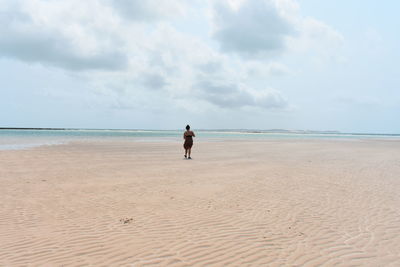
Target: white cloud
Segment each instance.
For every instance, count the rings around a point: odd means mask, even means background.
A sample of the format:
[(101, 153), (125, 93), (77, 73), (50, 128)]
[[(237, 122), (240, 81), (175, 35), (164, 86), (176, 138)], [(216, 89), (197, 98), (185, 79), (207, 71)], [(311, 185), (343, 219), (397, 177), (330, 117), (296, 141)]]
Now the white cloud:
[(138, 21), (154, 21), (171, 18), (177, 17), (185, 14), (185, 8), (187, 8), (186, 1), (180, 0), (104, 0), (106, 4), (107, 4), (113, 7), (123, 16), (128, 19)]
[(293, 23), (297, 29), (298, 35), (288, 37), (287, 42), (287, 47), (292, 51), (299, 53), (311, 52), (312, 54), (317, 56), (321, 58), (329, 58), (333, 55), (336, 55), (337, 53), (343, 45), (344, 41), (344, 37), (338, 32), (328, 25), (320, 21), (310, 17), (293, 17)]
[[(114, 30), (118, 25), (118, 18), (113, 17), (108, 8), (101, 5), (97, 2), (92, 0), (84, 1), (44, 1), (36, 0), (24, 1), (20, 0), (11, 4), (4, 3), (1, 8), (0, 21), (0, 56), (15, 58), (29, 62), (38, 62), (68, 69), (80, 70), (85, 69), (121, 69), (126, 67), (128, 61), (120, 45), (121, 40)], [(95, 12), (99, 16), (90, 16)]]
[(248, 107), (256, 107), (270, 109), (279, 109), (286, 108), (288, 104), (287, 101), (278, 91), (270, 90), (257, 91), (248, 89), (247, 87), (241, 84), (233, 83), (211, 81), (203, 80), (194, 85), (194, 89), (197, 90), (197, 96), (210, 102), (219, 107), (237, 108)]
[(263, 60), (284, 52), (293, 51), (297, 53), (304, 53), (312, 50), (319, 56), (328, 57), (341, 47), (344, 41), (344, 37), (338, 32), (328, 25), (314, 18), (302, 16), (298, 2), (293, 0), (232, 0), (230, 1), (215, 1), (213, 6), (214, 10), (213, 15), (214, 27), (213, 36), (219, 43), (221, 52), (235, 53), (250, 59), (256, 59)]
[(260, 78), (282, 76), (286, 75), (291, 73), (291, 72), (287, 66), (281, 63), (277, 62), (269, 62), (267, 63), (255, 61), (251, 61), (243, 65), (244, 66), (244, 70), (243, 70), (245, 75), (250, 78), (255, 77)]
[(219, 42), (222, 52), (232, 52), (247, 56), (257, 56), (265, 54), (269, 54), (279, 52), (285, 48), (285, 37), (291, 33), (292, 27), (284, 17), (280, 15), (278, 10), (272, 1), (254, 1), (242, 1), (233, 5), (228, 2), (219, 1), (214, 4), (214, 31), (213, 36)]
[[(12, 2), (0, 0), (0, 57), (7, 57), (30, 63), (36, 63), (65, 70), (69, 73), (85, 78), (100, 102), (109, 102), (111, 107), (125, 109), (176, 105), (188, 109), (186, 101), (192, 101), (208, 107), (239, 109), (245, 107), (255, 107), (265, 109), (285, 109), (289, 103), (280, 91), (269, 89), (267, 78), (290, 74), (289, 68), (277, 59), (271, 61), (259, 56), (276, 55), (282, 53), (289, 47), (299, 45), (307, 46), (322, 39), (330, 41), (340, 38), (331, 28), (321, 22), (300, 16), (298, 7), (294, 1), (288, 0), (243, 1), (215, 2), (202, 11), (214, 10), (213, 38), (219, 42), (221, 49), (216, 49), (213, 40), (179, 31), (178, 20), (185, 12), (189, 5), (187, 1), (172, 0), (168, 1), (88, 0), (84, 1), (76, 0), (61, 1), (49, 0), (17, 0)], [(259, 85), (254, 85), (253, 79), (259, 81)], [(232, 56), (232, 53), (241, 55), (241, 57)], [(204, 13), (203, 20), (208, 18)], [(203, 25), (209, 25), (206, 20)]]

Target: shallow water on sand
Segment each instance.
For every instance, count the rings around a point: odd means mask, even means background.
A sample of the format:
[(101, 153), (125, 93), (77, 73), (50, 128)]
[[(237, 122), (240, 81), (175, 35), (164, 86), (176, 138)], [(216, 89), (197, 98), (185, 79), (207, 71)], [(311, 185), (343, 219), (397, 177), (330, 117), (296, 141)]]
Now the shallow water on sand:
[[(68, 143), (72, 141), (88, 141), (109, 140), (113, 139), (120, 140), (155, 142), (170, 141), (181, 141), (183, 131), (177, 130), (113, 130), (101, 129), (97, 130), (81, 129), (51, 130), (27, 129), (0, 129), (0, 150), (6, 150), (25, 149), (45, 145), (52, 145)], [(236, 140), (240, 139), (245, 140), (284, 139), (393, 139), (400, 140), (400, 135), (386, 134), (365, 134), (343, 133), (336, 133), (294, 132), (278, 132), (247, 130), (196, 130), (197, 139), (208, 140), (206, 141)]]

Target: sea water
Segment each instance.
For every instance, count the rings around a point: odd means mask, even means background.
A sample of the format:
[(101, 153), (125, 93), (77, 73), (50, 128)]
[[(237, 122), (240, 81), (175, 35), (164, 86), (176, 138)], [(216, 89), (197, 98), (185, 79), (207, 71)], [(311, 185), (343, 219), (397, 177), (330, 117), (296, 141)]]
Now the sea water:
[[(0, 150), (25, 149), (39, 146), (63, 144), (73, 141), (83, 141), (116, 140), (124, 141), (124, 140), (141, 142), (142, 141), (152, 142), (175, 141), (182, 141), (183, 130), (120, 130), (98, 129), (94, 130), (90, 129), (54, 129), (50, 130), (36, 129), (0, 129)], [(400, 140), (400, 135), (396, 134), (361, 134), (357, 133), (307, 132), (295, 132), (285, 131), (285, 132), (250, 130), (195, 130), (197, 139), (209, 141), (238, 140), (242, 139), (246, 140), (279, 139), (393, 139)]]

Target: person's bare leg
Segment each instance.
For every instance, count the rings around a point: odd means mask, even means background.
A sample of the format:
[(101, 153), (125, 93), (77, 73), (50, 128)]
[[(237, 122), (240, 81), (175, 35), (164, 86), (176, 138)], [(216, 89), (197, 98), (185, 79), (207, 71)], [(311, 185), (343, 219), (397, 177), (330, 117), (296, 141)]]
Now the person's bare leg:
[(191, 158), (191, 148), (189, 148), (188, 151), (188, 158)]
[(188, 149), (185, 149), (185, 155), (184, 155), (186, 159), (187, 155)]

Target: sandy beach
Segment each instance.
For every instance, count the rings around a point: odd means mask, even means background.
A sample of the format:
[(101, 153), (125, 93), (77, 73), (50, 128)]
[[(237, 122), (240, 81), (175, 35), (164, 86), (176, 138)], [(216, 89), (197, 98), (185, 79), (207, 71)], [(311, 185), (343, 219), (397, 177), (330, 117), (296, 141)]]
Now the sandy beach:
[(0, 151), (0, 266), (273, 266), (400, 266), (400, 142), (387, 140), (283, 140), (246, 141), (195, 142), (192, 160), (183, 160), (182, 143), (166, 142), (89, 141), (11, 151)]

